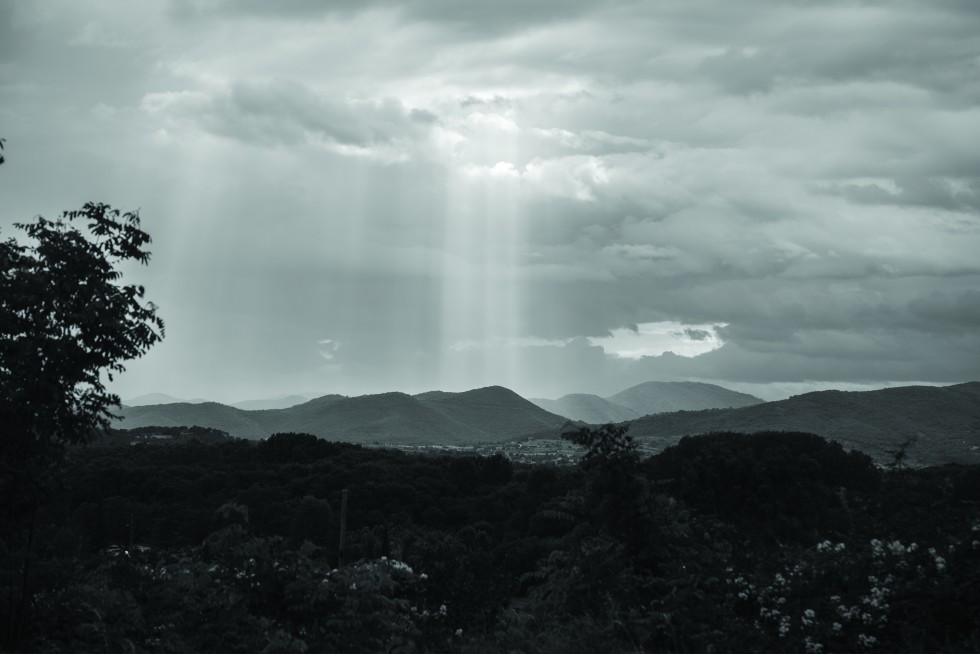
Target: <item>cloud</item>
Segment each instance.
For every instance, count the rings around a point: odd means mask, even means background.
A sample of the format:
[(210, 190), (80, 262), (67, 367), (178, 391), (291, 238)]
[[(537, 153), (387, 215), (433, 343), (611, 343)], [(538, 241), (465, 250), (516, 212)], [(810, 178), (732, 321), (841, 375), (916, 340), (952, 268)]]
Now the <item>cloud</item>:
[(375, 156), (383, 160), (399, 160), (409, 157), (414, 143), (423, 138), (438, 118), (428, 110), (406, 107), (396, 99), (365, 100), (353, 99), (335, 100), (318, 93), (308, 86), (295, 81), (277, 79), (263, 82), (238, 81), (209, 93), (191, 91), (151, 93), (144, 96), (141, 106), (147, 113), (168, 118), (179, 123), (195, 125), (211, 133), (248, 144), (296, 146), (301, 145), (322, 146), (345, 155)]
[[(979, 11), (971, 0), (786, 3), (756, 0), (739, 3), (466, 3), (432, 0), (350, 2), (167, 0), (122, 10), (106, 0), (15, 1), (0, 8), (0, 116), (9, 150), (0, 181), (3, 226), (39, 212), (49, 215), (95, 196), (142, 209), (154, 238), (154, 263), (144, 274), (151, 296), (168, 309), (169, 340), (150, 356), (140, 383), (197, 376), (219, 386), (274, 378), (343, 391), (513, 383), (526, 393), (617, 390), (648, 379), (704, 379), (751, 385), (779, 379), (782, 389), (835, 382), (958, 381), (977, 377), (977, 290), (980, 286), (980, 139)], [(642, 335), (644, 326), (670, 324), (668, 333)], [(240, 388), (235, 396), (285, 393)], [(721, 345), (692, 358), (679, 351)], [(176, 395), (208, 395), (204, 388)]]
[(336, 341), (329, 339), (322, 339), (317, 342), (317, 350), (321, 357), (329, 361), (334, 358), (340, 346)]
[[(675, 322), (660, 322), (658, 323), (645, 323), (612, 330), (609, 336), (589, 339), (590, 343), (601, 346), (605, 352), (620, 358), (633, 359), (659, 356), (667, 352), (686, 357), (695, 357), (720, 347), (724, 344), (717, 334), (715, 325), (708, 325), (688, 327)], [(691, 333), (696, 334), (693, 339)]]
[(343, 0), (325, 3), (314, 0), (285, 0), (272, 4), (256, 0), (170, 0), (173, 14), (183, 19), (254, 16), (266, 19), (273, 18), (288, 20), (308, 20), (332, 14), (350, 14), (377, 9), (396, 10), (409, 20), (440, 23), (448, 28), (462, 30), (467, 33), (494, 35), (554, 21), (567, 20), (583, 13), (592, 5), (581, 0), (544, 0), (530, 4), (516, 0), (502, 0), (496, 3), (462, 3), (451, 0), (407, 0), (403, 2), (388, 0), (369, 0), (365, 1)]
[(925, 178), (915, 175), (907, 175), (898, 180), (887, 179), (879, 183), (843, 183), (830, 186), (827, 190), (841, 195), (850, 201), (856, 203), (891, 205), (907, 205), (931, 207), (953, 211), (973, 211), (980, 210), (980, 176), (972, 179)]

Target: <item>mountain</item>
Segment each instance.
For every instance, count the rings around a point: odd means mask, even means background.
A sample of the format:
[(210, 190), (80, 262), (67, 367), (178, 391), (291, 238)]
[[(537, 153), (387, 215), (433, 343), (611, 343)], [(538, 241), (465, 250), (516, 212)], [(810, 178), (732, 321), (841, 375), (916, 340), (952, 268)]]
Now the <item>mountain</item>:
[(307, 402), (312, 398), (299, 395), (280, 396), (280, 397), (243, 401), (234, 403), (229, 406), (236, 408), (246, 410), (283, 409)]
[(530, 400), (547, 411), (575, 420), (593, 424), (627, 421), (646, 415), (668, 412), (740, 407), (759, 404), (764, 401), (751, 395), (735, 392), (717, 385), (693, 382), (647, 382), (632, 387), (606, 398), (588, 394), (569, 394), (556, 400), (536, 399)]
[(736, 408), (760, 404), (764, 401), (754, 396), (729, 390), (718, 385), (696, 382), (647, 382), (629, 388), (607, 398), (610, 402), (629, 408), (641, 416), (677, 411), (695, 411), (707, 409)]
[(450, 419), (467, 425), (497, 440), (553, 428), (557, 430), (567, 421), (562, 417), (546, 411), (509, 389), (499, 386), (491, 386), (458, 393), (441, 393), (437, 395), (427, 394), (422, 402)]
[(119, 428), (130, 428), (150, 426), (172, 427), (185, 426), (195, 426), (215, 428), (238, 437), (253, 438), (267, 435), (265, 426), (245, 411), (214, 402), (207, 402), (196, 404), (182, 402), (156, 405), (136, 406), (125, 406), (118, 412), (122, 419), (112, 426)]
[(543, 410), (508, 389), (496, 386), (459, 393), (432, 392), (413, 397), (402, 393), (386, 393), (348, 398), (340, 395), (329, 395), (283, 409), (245, 410), (214, 403), (195, 405), (185, 403), (140, 407), (123, 407), (120, 420), (115, 426), (121, 428), (148, 426), (196, 426), (217, 428), (239, 437), (262, 438), (277, 432), (306, 432), (328, 439), (355, 442), (386, 442), (406, 444), (458, 444), (504, 440), (529, 433), (552, 430), (556, 433), (567, 420)]
[(621, 422), (638, 418), (641, 414), (627, 407), (598, 396), (590, 394), (568, 394), (556, 400), (542, 399), (530, 399), (533, 403), (549, 412), (569, 418), (591, 424), (601, 424)]
[(193, 400), (189, 401), (185, 399), (181, 399), (162, 393), (151, 393), (122, 401), (123, 405), (131, 407), (166, 404), (187, 403), (202, 403), (207, 400)]
[(811, 432), (839, 442), (846, 448), (863, 450), (881, 464), (894, 460), (893, 452), (909, 439), (915, 439), (908, 449), (906, 462), (913, 465), (935, 465), (953, 462), (980, 463), (980, 381), (944, 387), (909, 386), (862, 392), (820, 391), (742, 408), (676, 412), (645, 416), (631, 422), (629, 435), (662, 449), (674, 444), (683, 436), (718, 431), (750, 432), (767, 430)]

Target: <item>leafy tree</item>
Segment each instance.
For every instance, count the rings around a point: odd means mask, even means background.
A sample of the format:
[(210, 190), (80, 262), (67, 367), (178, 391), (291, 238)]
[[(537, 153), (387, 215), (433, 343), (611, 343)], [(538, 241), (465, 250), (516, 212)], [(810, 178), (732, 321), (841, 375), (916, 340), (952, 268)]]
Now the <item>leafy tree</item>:
[[(105, 204), (87, 203), (81, 210), (65, 212), (60, 220), (50, 221), (40, 216), (31, 224), (15, 224), (27, 237), (25, 244), (11, 238), (0, 242), (0, 499), (0, 589), (5, 591), (0, 601), (7, 622), (0, 626), (0, 644), (14, 644), (23, 633), (30, 594), (30, 565), (39, 500), (50, 481), (52, 466), (60, 460), (67, 445), (87, 442), (110, 426), (111, 407), (119, 405), (119, 398), (106, 390), (103, 374), (110, 382), (114, 374), (125, 370), (121, 362), (139, 357), (163, 337), (164, 325), (152, 303), (143, 301), (144, 290), (142, 286), (120, 284), (119, 264), (129, 260), (148, 263), (150, 237), (141, 230), (137, 211), (123, 214)], [(77, 220), (84, 222), (82, 229), (72, 223)]]
[[(162, 338), (164, 326), (153, 303), (143, 301), (143, 286), (117, 284), (122, 274), (116, 267), (127, 259), (146, 264), (151, 256), (144, 248), (151, 238), (141, 230), (137, 211), (123, 214), (105, 204), (87, 203), (81, 210), (64, 212), (63, 218), (52, 222), (39, 216), (34, 223), (14, 225), (27, 235), (30, 245), (21, 244), (12, 238), (0, 243), (0, 419), (6, 430), (0, 445), (1, 479), (18, 476), (25, 466), (49, 464), (67, 444), (86, 442), (110, 425), (110, 407), (119, 405), (119, 397), (105, 390), (103, 371), (110, 382), (114, 374), (125, 370), (121, 362), (139, 357)], [(78, 219), (86, 222), (87, 233), (71, 223)]]
[(586, 452), (581, 461), (582, 467), (587, 470), (598, 466), (603, 467), (620, 464), (630, 465), (638, 460), (635, 444), (632, 437), (628, 435), (629, 423), (621, 425), (609, 424), (597, 427), (584, 426), (577, 429), (562, 433), (561, 438), (586, 448)]

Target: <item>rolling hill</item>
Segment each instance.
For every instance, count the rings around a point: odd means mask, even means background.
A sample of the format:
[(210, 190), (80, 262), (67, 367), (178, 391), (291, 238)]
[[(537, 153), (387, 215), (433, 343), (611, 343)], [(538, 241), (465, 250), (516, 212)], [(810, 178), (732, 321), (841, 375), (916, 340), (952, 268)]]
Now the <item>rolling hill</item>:
[(425, 404), (450, 419), (467, 425), (482, 433), (492, 436), (492, 440), (504, 439), (546, 429), (558, 429), (567, 421), (562, 417), (546, 411), (509, 389), (499, 386), (488, 387), (457, 393), (443, 393), (420, 400)]
[(312, 398), (299, 395), (290, 395), (272, 398), (249, 400), (237, 402), (229, 405), (240, 409), (249, 410), (283, 409), (307, 402)]
[(601, 424), (621, 422), (638, 418), (641, 414), (625, 406), (617, 404), (599, 396), (590, 394), (569, 394), (555, 400), (535, 398), (531, 400), (538, 406), (552, 413), (591, 424)]
[(718, 431), (754, 432), (767, 430), (811, 432), (839, 442), (847, 449), (855, 448), (865, 452), (882, 464), (893, 460), (893, 452), (909, 439), (915, 439), (907, 451), (907, 462), (913, 465), (935, 465), (952, 462), (980, 464), (980, 381), (944, 387), (911, 386), (861, 392), (819, 391), (743, 408), (672, 412), (648, 416), (632, 421), (629, 433), (640, 442), (662, 449), (674, 444), (683, 436)]
[(170, 427), (187, 426), (211, 427), (239, 437), (252, 438), (268, 435), (262, 423), (253, 418), (252, 413), (217, 403), (209, 402), (194, 404), (184, 402), (154, 405), (136, 406), (123, 406), (118, 413), (122, 418), (112, 426), (119, 428), (130, 428), (150, 426)]
[(698, 382), (647, 382), (629, 388), (607, 398), (611, 402), (629, 408), (641, 416), (676, 411), (694, 411), (710, 409), (736, 408), (762, 404), (763, 400), (754, 396), (729, 390), (717, 385)]
[(288, 408), (248, 411), (215, 403), (195, 404), (178, 403), (145, 407), (123, 407), (117, 428), (130, 428), (148, 426), (196, 426), (217, 428), (237, 437), (262, 438), (277, 432), (306, 432), (328, 439), (355, 442), (383, 442), (405, 444), (458, 444), (506, 440), (520, 435), (543, 430), (557, 430), (567, 421), (560, 416), (548, 413), (508, 389), (493, 386), (459, 393), (433, 392), (413, 397), (402, 393), (387, 393), (349, 398), (337, 395), (326, 396)]
[(569, 394), (556, 400), (536, 399), (530, 400), (547, 411), (575, 420), (595, 424), (627, 421), (647, 415), (669, 412), (742, 407), (759, 404), (764, 401), (754, 396), (736, 392), (713, 384), (694, 382), (647, 382), (632, 387), (606, 398), (588, 394)]
[(165, 404), (184, 403), (197, 404), (207, 402), (207, 400), (199, 399), (195, 399), (189, 400), (177, 398), (163, 393), (152, 393), (128, 399), (122, 402), (124, 405), (132, 407)]

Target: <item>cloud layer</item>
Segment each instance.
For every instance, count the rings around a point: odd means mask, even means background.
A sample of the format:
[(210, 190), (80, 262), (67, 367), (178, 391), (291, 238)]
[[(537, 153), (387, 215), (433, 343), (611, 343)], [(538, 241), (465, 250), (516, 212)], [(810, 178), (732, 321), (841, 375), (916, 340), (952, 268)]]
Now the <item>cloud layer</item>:
[[(537, 397), (576, 391), (611, 393), (649, 379), (700, 379), (778, 394), (831, 384), (957, 383), (980, 375), (980, 47), (980, 9), (969, 1), (683, 3), (464, 3), (436, 0), (354, 2), (159, 0), (123, 7), (105, 0), (13, 1), (0, 7), (0, 135), (7, 137), (7, 162), (0, 174), (0, 228), (40, 212), (49, 216), (92, 198), (141, 209), (154, 239), (154, 262), (138, 275), (168, 320), (168, 339), (120, 380), (123, 395), (157, 391), (231, 399), (294, 392), (453, 389), (500, 383)], [(667, 325), (655, 348), (625, 345), (644, 325)]]

